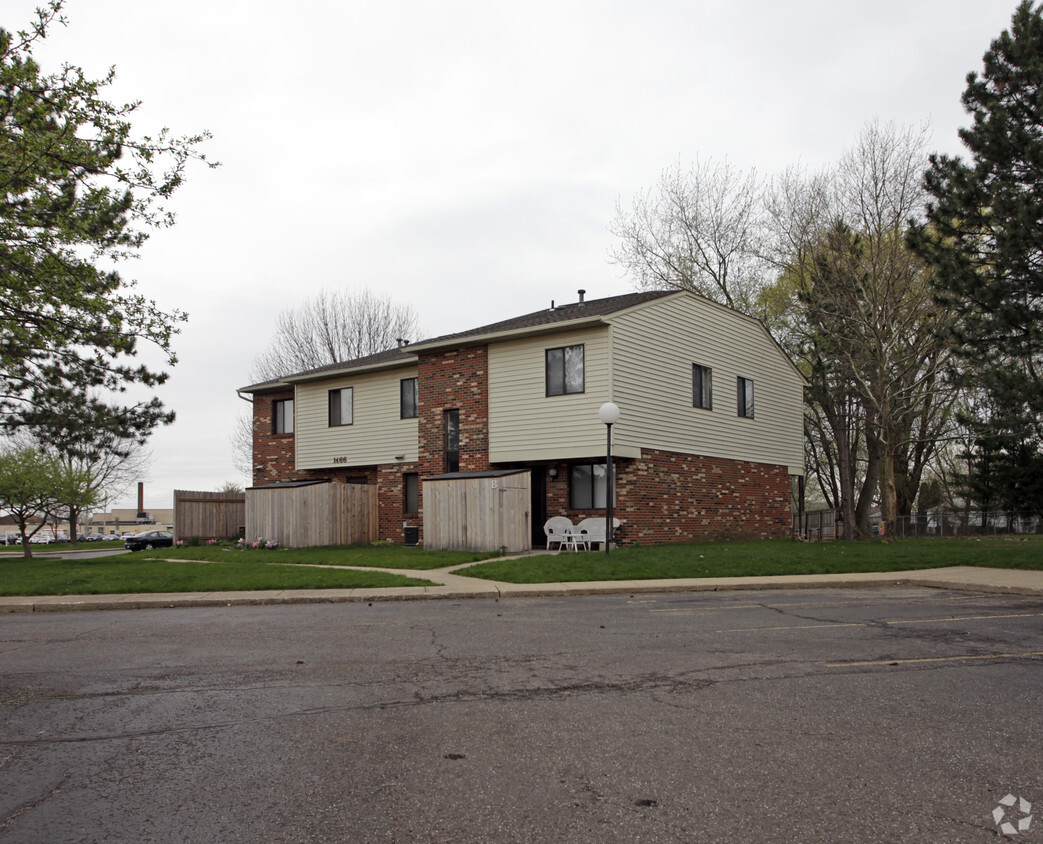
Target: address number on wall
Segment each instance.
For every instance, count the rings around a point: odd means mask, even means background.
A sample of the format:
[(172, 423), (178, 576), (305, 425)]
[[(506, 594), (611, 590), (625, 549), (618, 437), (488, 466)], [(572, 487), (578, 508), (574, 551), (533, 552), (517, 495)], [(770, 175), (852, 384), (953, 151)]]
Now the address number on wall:
[(347, 456), (341, 456), (339, 457), (334, 457), (332, 462), (335, 464), (347, 464)]

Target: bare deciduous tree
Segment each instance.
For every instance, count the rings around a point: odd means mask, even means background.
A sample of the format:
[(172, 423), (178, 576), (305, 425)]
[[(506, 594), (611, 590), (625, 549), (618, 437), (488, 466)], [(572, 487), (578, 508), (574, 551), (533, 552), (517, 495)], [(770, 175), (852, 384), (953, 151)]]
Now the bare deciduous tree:
[(416, 339), (418, 327), (417, 315), (412, 307), (395, 303), (390, 297), (375, 294), (365, 289), (354, 291), (326, 289), (302, 305), (284, 310), (277, 319), (275, 333), (269, 347), (257, 357), (250, 374), (252, 380), (260, 382), (338, 362), (352, 360), (395, 347), (398, 339)]
[(243, 476), (248, 479), (253, 477), (253, 419), (251, 413), (247, 412), (237, 416), (229, 440), (232, 450), (232, 460), (233, 468)]
[(878, 491), (887, 520), (892, 521), (897, 505), (910, 506), (939, 436), (948, 423), (953, 395), (941, 373), (950, 353), (937, 336), (948, 313), (932, 300), (927, 266), (908, 251), (904, 237), (911, 220), (921, 218), (926, 204), (922, 176), (926, 161), (927, 129), (906, 129), (870, 123), (838, 165), (811, 173), (797, 166), (762, 188), (753, 172), (745, 174), (725, 164), (699, 164), (686, 173), (679, 165), (664, 172), (656, 188), (638, 197), (629, 211), (619, 209), (611, 230), (620, 240), (612, 258), (627, 270), (638, 289), (689, 289), (761, 319), (809, 377), (807, 430), (810, 474), (828, 502), (843, 510), (845, 536), (866, 532), (873, 500)]
[(636, 197), (629, 211), (617, 203), (617, 214), (609, 230), (620, 239), (610, 258), (625, 269), (641, 289), (686, 289), (747, 313), (755, 313), (758, 293), (766, 279), (763, 256), (764, 219), (761, 191), (755, 170), (745, 174), (726, 162), (698, 162), (687, 172), (678, 165), (663, 172), (656, 188)]
[[(277, 317), (275, 333), (270, 345), (255, 360), (248, 377), (255, 383), (274, 380), (292, 374), (340, 362), (353, 360), (393, 348), (402, 340), (416, 339), (419, 332), (418, 319), (412, 306), (395, 303), (389, 296), (381, 296), (364, 289), (353, 291), (326, 289), (300, 306), (286, 309)], [(234, 468), (249, 479), (253, 474), (253, 415), (241, 415), (236, 421), (230, 436)]]
[(900, 506), (911, 507), (921, 476), (949, 420), (954, 393), (942, 375), (950, 352), (940, 337), (950, 314), (932, 298), (929, 268), (906, 248), (905, 235), (910, 221), (922, 215), (925, 199), (921, 176), (926, 162), (926, 131), (871, 124), (824, 183), (819, 179), (806, 192), (815, 196), (814, 214), (787, 216), (785, 211), (801, 193), (799, 182), (783, 182), (775, 188), (772, 212), (778, 224), (776, 242), (798, 294), (800, 315), (795, 324), (803, 357), (817, 361), (821, 377), (814, 378), (809, 398), (820, 406), (837, 442), (842, 504), (846, 521), (852, 518), (865, 529), (866, 506), (862, 495), (855, 501), (854, 452), (844, 453), (851, 420), (836, 411), (854, 395), (865, 414), (866, 478), (877, 477), (883, 518), (893, 525)]

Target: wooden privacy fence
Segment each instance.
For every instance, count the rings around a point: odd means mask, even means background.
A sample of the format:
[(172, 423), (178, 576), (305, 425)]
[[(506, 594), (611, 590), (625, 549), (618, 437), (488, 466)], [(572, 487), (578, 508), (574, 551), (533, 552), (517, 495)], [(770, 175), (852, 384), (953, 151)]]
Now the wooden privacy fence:
[(245, 522), (248, 542), (261, 538), (292, 547), (369, 543), (378, 539), (378, 510), (377, 487), (372, 485), (333, 483), (321, 483), (260, 487), (247, 490)]
[(530, 510), (531, 506), (530, 473), (526, 470), (519, 472), (483, 472), (424, 478), (423, 483), (424, 530), (424, 548), (431, 550), (467, 550), (480, 551), (503, 550), (511, 554), (531, 550)]
[(245, 507), (246, 497), (244, 493), (227, 493), (199, 491), (174, 490), (174, 532), (176, 540), (184, 540), (193, 537), (208, 539), (235, 538), (245, 523)]

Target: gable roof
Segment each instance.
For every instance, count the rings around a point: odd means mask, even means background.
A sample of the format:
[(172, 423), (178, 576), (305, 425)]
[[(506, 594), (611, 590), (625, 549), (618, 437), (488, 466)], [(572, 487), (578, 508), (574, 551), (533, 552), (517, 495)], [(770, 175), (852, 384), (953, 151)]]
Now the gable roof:
[(330, 364), (271, 380), (239, 388), (238, 392), (259, 392), (286, 387), (294, 383), (344, 371), (352, 371), (406, 364), (416, 361), (416, 355), (407, 351), (407, 347), (399, 347), (352, 360)]
[(417, 352), (449, 346), (464, 345), (497, 335), (556, 329), (565, 323), (600, 322), (604, 317), (656, 299), (678, 294), (676, 290), (633, 293), (557, 306), (460, 332), (440, 336), (353, 360), (330, 364), (240, 388), (238, 392), (254, 393), (287, 387), (295, 383), (316, 379), (343, 372), (354, 372), (362, 370), (388, 368), (417, 362)]
[(417, 363), (419, 352), (483, 343), (496, 338), (528, 335), (605, 322), (606, 318), (659, 299), (674, 296), (693, 296), (711, 305), (734, 313), (757, 324), (767, 339), (780, 353), (805, 385), (809, 382), (761, 320), (716, 302), (692, 291), (661, 290), (633, 293), (556, 306), (472, 329), (420, 341), (353, 360), (330, 364), (241, 388), (237, 392), (254, 393), (290, 387), (294, 384), (323, 378), (342, 373), (387, 369)]
[(602, 317), (657, 299), (677, 294), (677, 290), (669, 290), (626, 294), (557, 306), (461, 332), (445, 335), (411, 344), (408, 348), (415, 351), (432, 349), (493, 336), (543, 328), (557, 328), (562, 323), (578, 321), (600, 321)]

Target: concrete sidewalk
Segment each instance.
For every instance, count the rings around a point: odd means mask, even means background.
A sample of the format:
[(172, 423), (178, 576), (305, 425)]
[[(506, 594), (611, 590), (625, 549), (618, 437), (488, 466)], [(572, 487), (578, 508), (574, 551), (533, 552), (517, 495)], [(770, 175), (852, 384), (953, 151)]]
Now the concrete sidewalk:
[(981, 592), (1043, 596), (1043, 571), (1018, 570), (961, 566), (929, 570), (875, 573), (584, 582), (572, 583), (516, 584), (475, 579), (454, 574), (452, 568), (425, 571), (379, 569), (436, 582), (434, 586), (313, 590), (292, 590), (55, 596), (0, 597), (0, 613), (13, 613), (125, 609), (354, 602), (401, 600), (527, 597), (777, 589), (858, 588), (908, 585)]

